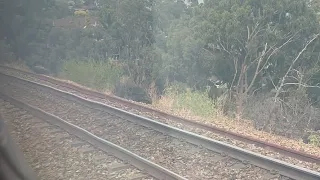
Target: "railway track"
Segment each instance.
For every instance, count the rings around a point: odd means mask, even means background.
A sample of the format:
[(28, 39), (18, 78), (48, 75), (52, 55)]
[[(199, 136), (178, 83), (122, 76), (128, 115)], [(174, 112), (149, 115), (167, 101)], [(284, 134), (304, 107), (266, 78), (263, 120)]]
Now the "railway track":
[(166, 179), (183, 180), (186, 179), (166, 169), (140, 157), (129, 151), (100, 138), (83, 129), (65, 121), (53, 115), (4, 95), (0, 94), (0, 111), (4, 116), (7, 124), (11, 126), (13, 130), (12, 134), (19, 143), (22, 148), (27, 155), (29, 161), (41, 179), (115, 179), (140, 180)]
[[(240, 134), (233, 133), (220, 128), (175, 116), (141, 105), (117, 97), (104, 94), (90, 90), (45, 76), (31, 73), (4, 66), (0, 66), (1, 70), (9, 74), (22, 76), (27, 79), (40, 81), (42, 83), (77, 95), (81, 97), (108, 104), (112, 104), (115, 107), (151, 118), (163, 123), (170, 125), (203, 135), (241, 147), (269, 156), (296, 164), (300, 164), (300, 161), (320, 164), (320, 157), (303, 152), (287, 148), (274, 144)], [(253, 150), (251, 144), (255, 146)]]
[[(1, 91), (22, 101), (39, 107), (54, 114), (80, 126), (85, 127), (90, 131), (106, 139), (112, 139), (115, 143), (123, 145), (153, 161), (190, 179), (230, 179), (230, 178), (243, 179), (319, 179), (319, 173), (315, 172), (266, 157), (232, 146), (188, 132), (145, 118), (96, 102), (86, 100), (78, 96), (46, 86), (16, 78), (2, 75), (3, 81), (5, 85), (1, 87)], [(59, 105), (59, 108), (52, 107)]]

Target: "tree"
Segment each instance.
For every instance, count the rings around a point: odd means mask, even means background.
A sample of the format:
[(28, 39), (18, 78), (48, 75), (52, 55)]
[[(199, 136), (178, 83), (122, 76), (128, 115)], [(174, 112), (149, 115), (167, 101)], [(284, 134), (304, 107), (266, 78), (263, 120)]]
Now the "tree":
[[(206, 43), (204, 48), (212, 54), (212, 59), (214, 63), (216, 75), (224, 81), (229, 83), (229, 87), (236, 91), (237, 97), (238, 115), (241, 116), (242, 108), (247, 96), (260, 86), (264, 76), (268, 75), (274, 83), (278, 83), (281, 75), (286, 67), (290, 66), (290, 61), (297, 55), (302, 44), (307, 43), (314, 35), (318, 33), (318, 25), (315, 13), (309, 8), (304, 0), (297, 0), (293, 1), (285, 0), (272, 0), (268, 1), (258, 0), (242, 0), (244, 1), (232, 0), (223, 1), (217, 0), (216, 1), (206, 2), (206, 6), (201, 6), (194, 11), (195, 15), (194, 22), (200, 22), (196, 27), (198, 34)], [(272, 66), (272, 72), (268, 72), (269, 66)], [(306, 65), (312, 65), (307, 63)]]
[(5, 38), (7, 42), (11, 45), (15, 55), (21, 58), (24, 58), (30, 55), (30, 49), (28, 49), (29, 45), (32, 41), (40, 40), (43, 36), (38, 38), (37, 35), (41, 36), (44, 29), (46, 29), (45, 24), (43, 17), (45, 10), (51, 8), (53, 4), (52, 0), (45, 1), (35, 0), (29, 0), (25, 1), (17, 0), (12, 1), (2, 1), (0, 13), (0, 23), (2, 27), (0, 34), (2, 39)]
[(104, 2), (103, 7), (100, 13), (100, 21), (103, 25), (106, 31), (108, 31), (113, 39), (113, 41), (116, 45), (114, 49), (111, 49), (109, 54), (118, 54), (119, 58), (127, 63), (127, 72), (131, 78), (133, 78), (135, 82), (140, 85), (147, 85), (150, 83), (150, 79), (153, 65), (153, 59), (151, 55), (153, 50), (152, 47), (155, 41), (154, 35), (153, 8), (153, 0), (146, 0), (132, 1), (128, 0), (122, 1), (117, 1), (113, 0), (113, 1)]

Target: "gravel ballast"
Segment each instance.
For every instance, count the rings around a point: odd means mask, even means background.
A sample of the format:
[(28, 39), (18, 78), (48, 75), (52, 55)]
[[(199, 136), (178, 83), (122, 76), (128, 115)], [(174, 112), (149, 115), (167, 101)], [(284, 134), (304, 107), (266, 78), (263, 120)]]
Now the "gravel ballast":
[(247, 163), (244, 163), (225, 155), (218, 154), (208, 150), (197, 147), (189, 143), (167, 136), (163, 134), (141, 126), (132, 123), (115, 116), (96, 110), (91, 109), (82, 105), (53, 95), (48, 92), (23, 84), (18, 84), (11, 82), (1, 88), (4, 93), (22, 101), (38, 107), (48, 112), (56, 115), (68, 121), (86, 129), (101, 137), (130, 150), (137, 154), (155, 162), (173, 171), (190, 179), (228, 179), (232, 178), (239, 179), (284, 179), (286, 178)]
[[(148, 112), (144, 112), (124, 105), (117, 102), (113, 102), (108, 99), (104, 99), (92, 97), (89, 97), (85, 94), (69, 89), (65, 87), (61, 86), (39, 79), (35, 76), (25, 75), (21, 73), (0, 67), (1, 71), (7, 74), (12, 75), (26, 79), (45, 84), (68, 92), (71, 92), (79, 96), (90, 99), (120, 108), (126, 110), (130, 112), (144, 116), (175, 127), (202, 135), (211, 138), (237, 146), (254, 152), (274, 158), (296, 165), (302, 167), (314, 170), (320, 172), (320, 164), (306, 162), (290, 157), (286, 156), (274, 151), (256, 146), (253, 144), (248, 143), (232, 139), (223, 135), (217, 134), (203, 129), (197, 128), (193, 126), (184, 124), (168, 119), (156, 116)], [(244, 134), (247, 132), (251, 134), (259, 134), (259, 137), (263, 137), (265, 139), (271, 140), (275, 139), (275, 144), (280, 143), (288, 148), (292, 147), (296, 148), (301, 146), (301, 150), (316, 155), (320, 156), (320, 150), (316, 150), (320, 148), (318, 148), (308, 145), (301, 143), (296, 143), (293, 141), (282, 140), (278, 137), (273, 138), (273, 135), (262, 132), (252, 132), (252, 130), (248, 128), (248, 130), (244, 132), (239, 133)]]
[(152, 177), (145, 175), (133, 166), (127, 164), (122, 161), (95, 148), (89, 144), (61, 129), (31, 115), (26, 112), (19, 109), (0, 99), (0, 112), (9, 128), (13, 138), (23, 152), (28, 162), (37, 174), (40, 179), (47, 180), (67, 179), (70, 180), (84, 180), (93, 179), (97, 180), (106, 179), (132, 179), (142, 180), (153, 179)]

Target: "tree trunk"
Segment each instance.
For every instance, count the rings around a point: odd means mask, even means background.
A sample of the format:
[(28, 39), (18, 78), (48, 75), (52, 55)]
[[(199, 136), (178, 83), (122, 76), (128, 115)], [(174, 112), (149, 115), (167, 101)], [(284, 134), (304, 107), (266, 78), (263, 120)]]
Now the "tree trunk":
[(246, 97), (246, 67), (247, 66), (243, 65), (239, 76), (239, 85), (237, 89), (237, 95), (238, 97), (236, 99), (237, 103), (236, 101), (237, 106), (236, 113), (236, 118), (238, 121), (242, 118), (243, 110), (243, 105), (245, 101)]

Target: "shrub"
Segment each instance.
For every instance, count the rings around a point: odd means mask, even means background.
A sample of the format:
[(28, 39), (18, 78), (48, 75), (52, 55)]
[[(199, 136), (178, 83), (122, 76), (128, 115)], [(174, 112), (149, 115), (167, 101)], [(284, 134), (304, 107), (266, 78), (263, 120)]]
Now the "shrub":
[(174, 85), (169, 87), (165, 89), (165, 97), (168, 97), (173, 100), (172, 107), (170, 107), (174, 110), (186, 110), (197, 116), (206, 117), (212, 116), (216, 113), (216, 109), (214, 104), (210, 98), (208, 96), (207, 92), (197, 91), (191, 91), (189, 88), (183, 89), (183, 85), (179, 84), (180, 85)]
[(137, 102), (141, 102), (149, 104), (153, 103), (152, 102), (152, 101), (146, 90), (138, 85), (128, 78), (122, 78), (116, 85), (113, 93), (118, 96), (127, 99), (132, 100)]
[(116, 82), (118, 82), (123, 73), (122, 66), (118, 66), (114, 65), (111, 61), (93, 61), (95, 60), (83, 61), (70, 60), (63, 63), (63, 68), (60, 74), (60, 76), (86, 86), (96, 89), (104, 91), (105, 90), (113, 90), (115, 86)]
[(77, 16), (87, 16), (88, 14), (88, 12), (84, 10), (78, 10), (74, 12), (74, 15)]
[(320, 115), (320, 110), (317, 108), (312, 106), (312, 104), (306, 93), (305, 89), (291, 89), (288, 93), (281, 98), (274, 99), (272, 94), (257, 95), (249, 98), (245, 106), (244, 114), (246, 118), (251, 119), (254, 123), (257, 129), (263, 130), (281, 135), (292, 138), (299, 138), (303, 137), (308, 130), (312, 130), (319, 123)]
[(318, 135), (313, 134), (308, 137), (309, 143), (315, 146), (319, 146), (320, 148), (320, 136)]

